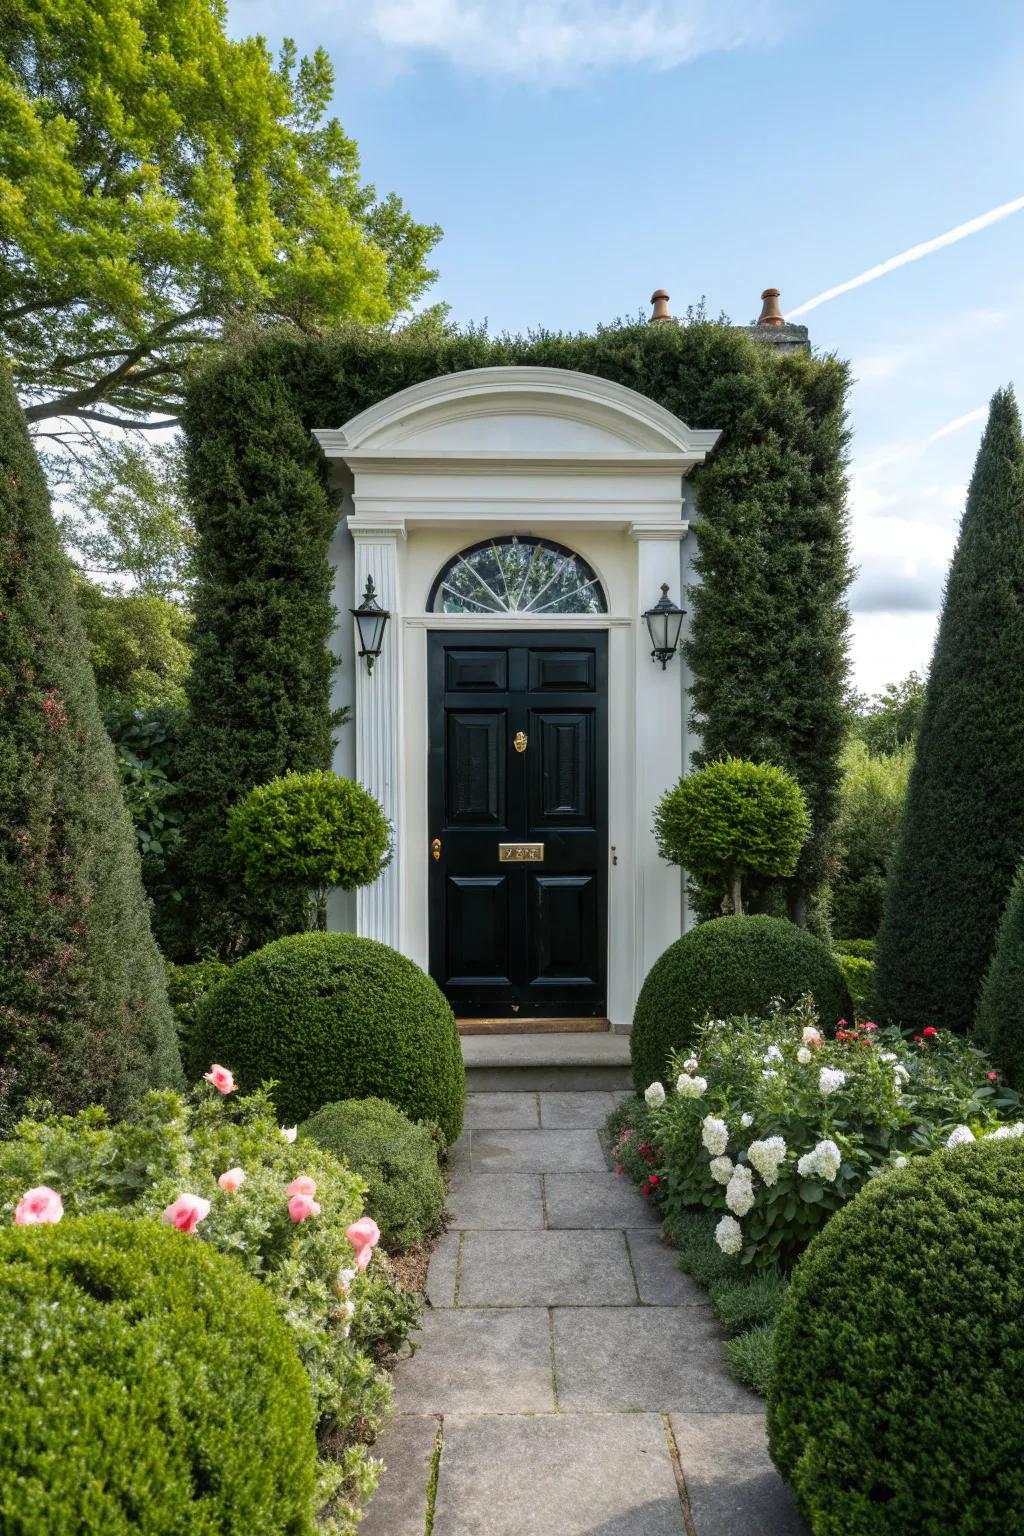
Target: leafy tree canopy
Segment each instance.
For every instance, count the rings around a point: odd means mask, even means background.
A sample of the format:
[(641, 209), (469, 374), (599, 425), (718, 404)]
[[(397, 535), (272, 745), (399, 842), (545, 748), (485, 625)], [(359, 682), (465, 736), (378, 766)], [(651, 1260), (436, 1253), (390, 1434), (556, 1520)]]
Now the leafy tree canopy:
[(854, 700), (854, 734), (865, 743), (871, 754), (893, 753), (914, 739), (921, 721), (926, 693), (926, 680), (912, 670), (901, 682), (887, 684), (881, 692), (870, 698), (858, 695)]
[(327, 114), (334, 84), (332, 65), (323, 49), (302, 60), (289, 40), (276, 63), (262, 38), (229, 38), (223, 0), (9, 0), (0, 21), (0, 342), (11, 363), (30, 422), (60, 417), (151, 426), (175, 417), (187, 364), (234, 320), (286, 319), (311, 332), (344, 319), (385, 322), (415, 299), (432, 278), (424, 262), (440, 231), (415, 221), (393, 194), (382, 198), (360, 179), (357, 146)]
[(86, 633), (101, 707), (107, 709), (119, 703), (138, 709), (156, 705), (184, 705), (185, 685), (192, 659), (188, 639), (191, 622), (187, 612), (165, 598), (145, 593), (105, 593), (80, 577), (76, 584), (79, 607)]
[(185, 596), (191, 586), (193, 527), (182, 493), (181, 447), (178, 441), (141, 445), (135, 436), (109, 435), (94, 454), (81, 459), (60, 520), (62, 536), (86, 574), (106, 585), (104, 578), (128, 579), (138, 593), (173, 599)]

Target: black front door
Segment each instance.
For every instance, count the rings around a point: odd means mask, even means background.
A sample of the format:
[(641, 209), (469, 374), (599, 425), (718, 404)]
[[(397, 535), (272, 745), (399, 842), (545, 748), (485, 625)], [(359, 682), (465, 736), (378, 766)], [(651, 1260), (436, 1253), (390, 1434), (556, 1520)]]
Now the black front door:
[(460, 1017), (605, 1015), (606, 1006), (607, 760), (607, 636), (605, 632), (520, 632), (431, 633), (429, 639), (430, 969)]

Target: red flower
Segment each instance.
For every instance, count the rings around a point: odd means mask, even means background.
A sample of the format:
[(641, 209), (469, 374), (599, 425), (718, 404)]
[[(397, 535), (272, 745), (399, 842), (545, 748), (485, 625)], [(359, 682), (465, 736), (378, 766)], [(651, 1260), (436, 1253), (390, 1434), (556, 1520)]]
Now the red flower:
[(936, 1037), (938, 1032), (936, 1028), (932, 1026), (927, 1026), (922, 1032), (924, 1038), (931, 1038)]
[(651, 1174), (648, 1179), (648, 1183), (650, 1187), (654, 1187), (660, 1182), (659, 1177), (655, 1174)]
[(921, 1043), (924, 1037), (920, 1034), (918, 1034), (913, 1037), (915, 1043)]
[(617, 1175), (622, 1175), (624, 1171), (623, 1165), (616, 1165), (615, 1171)]
[(878, 1026), (875, 1022), (868, 1021), (863, 1024), (862, 1028), (867, 1031), (872, 1031), (877, 1030)]
[(845, 1029), (847, 1027), (848, 1021), (843, 1018), (838, 1021), (837, 1028)]
[(988, 1080), (994, 1082), (998, 1080), (998, 1074), (994, 1069), (987, 1074)]

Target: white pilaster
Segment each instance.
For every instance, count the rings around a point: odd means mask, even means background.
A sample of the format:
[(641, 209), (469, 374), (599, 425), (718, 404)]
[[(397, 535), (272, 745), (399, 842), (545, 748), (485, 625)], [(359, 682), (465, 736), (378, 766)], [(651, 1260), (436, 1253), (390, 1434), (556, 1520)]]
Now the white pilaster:
[(677, 782), (683, 771), (683, 714), (679, 655), (668, 661), (665, 671), (651, 656), (651, 642), (642, 614), (659, 600), (661, 583), (669, 583), (669, 594), (680, 606), (680, 544), (689, 526), (682, 521), (657, 525), (632, 526), (631, 534), (637, 543), (635, 701), (635, 968), (637, 992), (655, 960), (682, 932), (682, 888), (680, 870), (660, 860), (652, 828), (655, 808), (663, 793)]
[(354, 516), (347, 521), (355, 546), (353, 608), (361, 604), (368, 576), (372, 576), (379, 604), (392, 614), (384, 636), (382, 652), (369, 673), (364, 659), (355, 655), (356, 684), (354, 722), (356, 741), (356, 780), (379, 800), (393, 828), (394, 859), (378, 880), (357, 892), (357, 933), (401, 949), (401, 900), (403, 859), (401, 773), (403, 744), (402, 635), (398, 548), (405, 536), (403, 523), (369, 524)]

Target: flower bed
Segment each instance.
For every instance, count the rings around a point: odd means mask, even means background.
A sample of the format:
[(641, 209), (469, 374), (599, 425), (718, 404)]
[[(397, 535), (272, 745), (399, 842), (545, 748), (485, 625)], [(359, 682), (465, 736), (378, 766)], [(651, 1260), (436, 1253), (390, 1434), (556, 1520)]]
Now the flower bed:
[(0, 1144), (0, 1218), (20, 1224), (55, 1222), (63, 1216), (113, 1211), (178, 1227), (184, 1241), (202, 1241), (230, 1255), (262, 1283), (289, 1328), (312, 1389), (322, 1446), (330, 1450), (322, 1465), (321, 1496), (331, 1502), (335, 1530), (354, 1530), (358, 1506), (375, 1487), (376, 1466), (366, 1450), (390, 1400), (390, 1383), (377, 1361), (400, 1345), (419, 1316), (417, 1298), (399, 1292), (390, 1279), (386, 1257), (375, 1251), (378, 1229), (362, 1212), (365, 1185), (331, 1154), (279, 1127), (266, 1094), (235, 1095), (231, 1074), (215, 1066), (208, 1075), (212, 1087), (200, 1087), (187, 1100), (170, 1091), (149, 1092), (131, 1119), (111, 1124), (98, 1106), (69, 1117), (21, 1121), (11, 1142)]

